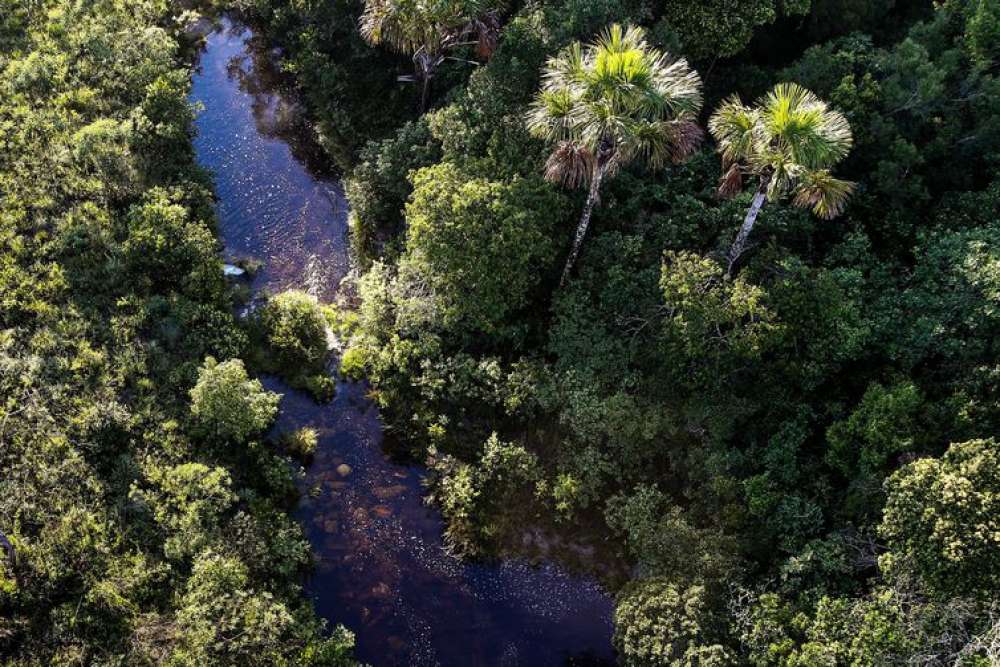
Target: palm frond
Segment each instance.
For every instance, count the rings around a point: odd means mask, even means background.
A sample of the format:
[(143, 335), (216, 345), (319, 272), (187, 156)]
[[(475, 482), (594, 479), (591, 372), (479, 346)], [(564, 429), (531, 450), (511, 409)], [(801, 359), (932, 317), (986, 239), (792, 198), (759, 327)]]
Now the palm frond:
[(810, 91), (795, 83), (782, 83), (775, 86), (761, 101), (762, 117), (762, 127), (770, 143), (779, 146), (788, 153), (790, 159), (809, 169), (822, 169), (831, 167), (845, 157), (852, 145), (852, 136), (849, 124), (842, 114), (832, 109)]
[(688, 63), (685, 59), (672, 60), (668, 53), (658, 53), (652, 70), (655, 72), (654, 87), (671, 113), (696, 115), (700, 113), (703, 101), (702, 92), (703, 85), (699, 74)]
[(526, 121), (529, 132), (534, 136), (552, 141), (560, 141), (574, 136), (575, 121), (573, 113), (576, 106), (576, 101), (571, 90), (566, 88), (543, 91), (535, 100), (530, 107)]
[(726, 166), (743, 160), (750, 160), (754, 154), (760, 112), (747, 106), (735, 95), (724, 101), (711, 117), (708, 126), (710, 132), (715, 139)]
[(820, 170), (807, 172), (802, 174), (796, 187), (793, 203), (797, 206), (805, 208), (811, 208), (816, 215), (824, 219), (831, 219), (840, 215), (855, 187), (854, 183), (833, 177), (828, 170)]
[(702, 103), (700, 78), (684, 60), (675, 60), (648, 45), (641, 27), (613, 24), (590, 45), (573, 44), (548, 61), (543, 72), (541, 89), (530, 109), (527, 122), (533, 134), (554, 141), (569, 140), (598, 157), (610, 172), (636, 157), (643, 157), (655, 166), (684, 159), (697, 148), (702, 135), (694, 122)]
[(742, 170), (739, 164), (735, 163), (730, 165), (720, 180), (718, 188), (718, 192), (719, 196), (727, 199), (733, 197), (741, 191), (743, 187), (743, 175)]
[(545, 173), (546, 180), (564, 185), (573, 188), (585, 185), (591, 180), (596, 163), (596, 159), (592, 151), (580, 144), (572, 141), (560, 141), (546, 162)]
[(613, 23), (596, 39), (592, 46), (595, 52), (616, 53), (622, 53), (630, 51), (644, 51), (648, 49), (644, 30), (641, 26), (632, 25), (625, 27), (617, 23)]
[(630, 121), (628, 128), (621, 134), (628, 139), (619, 143), (617, 150), (622, 162), (630, 162), (640, 156), (655, 168), (664, 165), (669, 159), (669, 138), (662, 123), (641, 121)]
[(548, 58), (542, 77), (542, 91), (568, 88), (579, 82), (582, 77), (585, 68), (583, 52), (578, 43), (574, 43), (564, 49), (555, 56)]

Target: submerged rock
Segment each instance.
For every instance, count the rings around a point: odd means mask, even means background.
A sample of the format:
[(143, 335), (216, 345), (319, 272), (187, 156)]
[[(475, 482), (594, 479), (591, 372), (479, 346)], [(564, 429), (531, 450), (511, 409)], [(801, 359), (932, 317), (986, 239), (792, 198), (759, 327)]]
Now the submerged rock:
[(336, 467), (336, 472), (342, 477), (346, 477), (350, 475), (352, 471), (351, 467), (344, 462)]
[(405, 492), (407, 487), (403, 485), (392, 485), (394, 486), (380, 487), (376, 487), (373, 492), (375, 496), (382, 500), (384, 500), (398, 496)]

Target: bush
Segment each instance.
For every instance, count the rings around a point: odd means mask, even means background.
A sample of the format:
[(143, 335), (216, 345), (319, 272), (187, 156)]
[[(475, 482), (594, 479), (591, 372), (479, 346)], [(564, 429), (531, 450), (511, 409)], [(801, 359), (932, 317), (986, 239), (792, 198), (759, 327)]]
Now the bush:
[(272, 297), (259, 312), (258, 321), (270, 358), (264, 360), (264, 368), (273, 369), (283, 374), (314, 373), (323, 369), (328, 352), (327, 325), (320, 304), (316, 298), (301, 291), (291, 290)]
[(315, 428), (308, 427), (304, 427), (283, 435), (282, 443), (288, 453), (304, 461), (310, 460), (314, 454), (318, 444), (318, 433)]
[(954, 443), (940, 459), (928, 458), (909, 464), (892, 475), (884, 484), (888, 497), (880, 530), (893, 553), (891, 560), (902, 559), (904, 567), (910, 561), (931, 589), (944, 595), (993, 595), (1000, 587), (1000, 522), (1000, 448), (993, 439)]
[(264, 390), (259, 380), (249, 378), (241, 360), (233, 359), (219, 364), (213, 357), (208, 357), (200, 370), (197, 383), (191, 391), (191, 412), (198, 428), (204, 435), (217, 437), (243, 444), (250, 436), (263, 432), (268, 428), (277, 414), (280, 395)]
[(370, 141), (362, 151), (359, 161), (346, 181), (346, 191), (351, 207), (352, 248), (366, 264), (379, 255), (386, 240), (401, 231), (403, 220), (403, 208), (412, 190), (410, 172), (435, 163), (440, 157), (440, 146), (432, 137), (425, 121), (405, 123), (394, 136), (379, 142)]
[(354, 380), (359, 380), (365, 377), (365, 371), (367, 363), (367, 353), (365, 349), (361, 347), (349, 347), (342, 355), (340, 363), (340, 373), (343, 377)]
[(679, 587), (663, 577), (630, 583), (619, 595), (616, 602), (614, 642), (623, 664), (629, 667), (684, 667), (689, 666), (710, 667), (734, 664), (734, 657), (720, 644), (713, 642), (715, 631), (711, 608), (705, 589), (701, 586)]
[(316, 400), (320, 402), (328, 402), (334, 398), (336, 391), (336, 383), (334, 379), (325, 373), (319, 373), (298, 378), (294, 378), (290, 381), (294, 386), (301, 388), (311, 393)]
[(550, 268), (555, 255), (554, 223), (567, 208), (564, 198), (538, 178), (516, 178), (508, 183), (470, 177), (455, 165), (444, 163), (415, 172), (414, 193), (406, 211), (408, 225), (407, 248), (403, 261), (411, 264), (426, 282), (441, 308), (441, 324), (446, 330), (499, 334), (516, 310), (526, 305)]

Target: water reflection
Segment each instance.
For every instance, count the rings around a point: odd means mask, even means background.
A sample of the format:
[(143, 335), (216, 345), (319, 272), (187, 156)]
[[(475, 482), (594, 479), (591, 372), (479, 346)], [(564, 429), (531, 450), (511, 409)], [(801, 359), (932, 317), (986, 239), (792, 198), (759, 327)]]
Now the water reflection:
[(263, 262), (263, 268), (254, 283), (254, 288), (277, 291), (291, 287), (306, 287), (321, 298), (332, 299), (349, 267), (346, 214), (347, 205), (340, 182), (314, 175), (299, 159), (309, 152), (307, 142), (286, 142), (296, 129), (294, 106), (265, 87), (266, 81), (255, 75), (268, 71), (263, 67), (255, 67), (247, 46), (252, 34), (236, 29), (227, 23), (227, 30), (209, 35), (208, 46), (200, 60), (200, 71), (194, 80), (192, 96), (205, 107), (198, 119), (195, 145), (200, 163), (215, 174), (221, 235), (227, 260), (250, 258)]
[[(265, 378), (266, 386), (284, 394), (277, 432), (309, 425), (320, 433), (317, 454), (302, 483), (303, 497), (298, 513), (318, 561), (307, 587), (318, 612), (333, 623), (344, 623), (357, 633), (359, 658), (376, 665), (589, 665), (610, 663), (611, 603), (595, 583), (571, 576), (552, 564), (537, 569), (519, 561), (468, 564), (450, 556), (442, 548), (440, 516), (423, 503), (420, 468), (391, 462), (382, 451), (382, 430), (377, 411), (366, 397), (363, 385), (340, 382), (334, 402), (321, 406), (273, 378)], [(298, 122), (293, 105), (273, 93), (247, 45), (252, 35), (227, 23), (222, 31), (210, 35), (194, 85), (193, 98), (204, 105), (196, 146), (201, 162), (216, 173), (221, 231), (228, 257), (256, 257), (265, 263), (253, 286), (255, 290), (305, 286), (322, 298), (332, 299), (349, 267), (346, 232), (346, 207), (339, 183), (317, 176), (303, 165), (305, 151), (286, 142)]]

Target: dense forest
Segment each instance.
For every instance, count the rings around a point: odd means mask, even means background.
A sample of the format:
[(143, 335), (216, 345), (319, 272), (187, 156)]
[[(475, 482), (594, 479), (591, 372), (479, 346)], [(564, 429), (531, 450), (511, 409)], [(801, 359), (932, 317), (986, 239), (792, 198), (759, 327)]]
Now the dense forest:
[[(614, 644), (624, 665), (1000, 665), (1000, 56), (1000, 3), (993, 0), (531, 0), (237, 0), (217, 3), (261, 28), (307, 108), (317, 143), (345, 178), (355, 261), (354, 295), (329, 317), (343, 342), (341, 374), (368, 381), (394, 439), (433, 472), (428, 495), (445, 515), (449, 548), (470, 559), (531, 550), (526, 525), (588, 547), (595, 556), (569, 565), (598, 576), (616, 596)], [(0, 655), (12, 664), (348, 664), (351, 634), (323, 628), (299, 590), (309, 548), (289, 514), (295, 488), (282, 450), (262, 437), (278, 408), (252, 371), (297, 368), (315, 384), (322, 323), (295, 294), (273, 300), (249, 325), (236, 320), (215, 237), (211, 177), (194, 163), (188, 74), (196, 45), (183, 30), (198, 14), (158, 0), (0, 0), (0, 538)]]
[(347, 665), (351, 638), (343, 629), (327, 635), (300, 592), (299, 575), (309, 564), (308, 545), (286, 511), (294, 488), (289, 465), (257, 437), (276, 415), (277, 396), (264, 391), (239, 360), (248, 346), (248, 334), (236, 324), (215, 237), (211, 178), (196, 166), (191, 144), (193, 112), (187, 100), (192, 47), (181, 38), (187, 18), (154, 0), (2, 0), (0, 14), (0, 537), (0, 663), (7, 665)]

